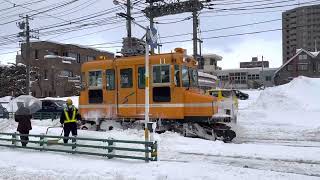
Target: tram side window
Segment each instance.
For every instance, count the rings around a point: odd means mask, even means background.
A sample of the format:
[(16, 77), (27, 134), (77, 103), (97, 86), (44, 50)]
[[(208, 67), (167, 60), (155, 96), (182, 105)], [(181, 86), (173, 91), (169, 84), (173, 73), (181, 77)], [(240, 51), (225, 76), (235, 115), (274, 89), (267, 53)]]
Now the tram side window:
[(115, 88), (115, 73), (114, 69), (110, 69), (106, 70), (106, 76), (107, 80), (106, 85), (107, 90), (114, 90)]
[(97, 87), (102, 88), (102, 71), (92, 71), (90, 72), (89, 73), (89, 86), (93, 87)]
[(175, 68), (174, 75), (175, 75), (174, 78), (176, 87), (180, 87), (180, 72), (179, 65), (174, 65), (174, 70)]
[(153, 67), (153, 83), (170, 83), (170, 65), (156, 65), (154, 66)]
[(145, 67), (139, 67), (138, 70), (138, 88), (140, 89), (144, 89), (145, 87)]
[(132, 69), (133, 68), (129, 68), (127, 69), (121, 69), (120, 72), (120, 78), (121, 78), (120, 80), (121, 88), (132, 88), (133, 84)]
[(188, 67), (184, 66), (182, 66), (182, 83), (183, 87), (189, 87), (190, 86), (190, 82), (189, 77)]

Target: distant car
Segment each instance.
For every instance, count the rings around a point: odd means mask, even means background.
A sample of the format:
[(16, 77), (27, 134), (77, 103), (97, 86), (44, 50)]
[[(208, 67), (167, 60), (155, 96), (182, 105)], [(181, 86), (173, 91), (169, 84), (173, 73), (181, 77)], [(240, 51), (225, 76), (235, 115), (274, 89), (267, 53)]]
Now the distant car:
[(62, 100), (41, 100), (42, 102), (42, 107), (40, 110), (33, 114), (33, 118), (36, 119), (54, 119), (58, 118), (63, 111), (66, 102)]
[(0, 119), (9, 119), (9, 114), (6, 108), (4, 108), (0, 103)]
[(238, 90), (234, 89), (233, 90), (238, 99), (242, 100), (246, 100), (250, 97), (249, 96), (247, 93), (244, 93)]

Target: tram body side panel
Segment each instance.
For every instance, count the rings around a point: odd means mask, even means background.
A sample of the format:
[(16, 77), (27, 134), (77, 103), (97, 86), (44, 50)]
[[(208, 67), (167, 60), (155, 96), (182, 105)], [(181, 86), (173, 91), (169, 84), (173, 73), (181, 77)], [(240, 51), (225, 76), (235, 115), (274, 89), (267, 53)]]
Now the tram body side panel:
[(184, 94), (185, 98), (184, 107), (185, 117), (199, 117), (199, 118), (203, 117), (204, 119), (211, 118), (212, 116), (215, 112), (215, 107), (214, 98), (213, 98), (209, 96), (203, 95), (194, 91), (190, 90), (186, 90)]

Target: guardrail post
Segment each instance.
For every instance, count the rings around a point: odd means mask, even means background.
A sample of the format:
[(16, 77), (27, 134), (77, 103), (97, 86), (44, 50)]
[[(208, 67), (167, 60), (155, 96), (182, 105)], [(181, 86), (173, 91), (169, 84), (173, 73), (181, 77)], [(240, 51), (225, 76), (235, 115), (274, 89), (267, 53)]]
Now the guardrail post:
[(39, 142), (40, 146), (41, 147), (44, 149), (39, 151), (43, 151), (45, 148), (46, 144), (45, 140), (44, 133), (41, 133), (40, 136), (40, 144)]
[(145, 161), (148, 162), (149, 162), (149, 141), (146, 141), (145, 144)]
[(16, 140), (17, 134), (15, 131), (12, 135), (12, 145), (17, 146), (17, 141)]
[(112, 148), (116, 145), (115, 144), (113, 140), (115, 139), (111, 138), (108, 138), (108, 142), (107, 140), (108, 144), (108, 156), (107, 154), (108, 159), (114, 158), (113, 157), (112, 155), (115, 154), (115, 150)]
[(151, 161), (157, 161), (158, 159), (158, 153), (157, 149), (158, 151), (158, 146), (157, 141), (155, 141), (152, 146), (152, 150), (151, 157), (153, 160)]
[(73, 136), (72, 141), (72, 149), (73, 153), (72, 151), (73, 155), (76, 150), (76, 136)]

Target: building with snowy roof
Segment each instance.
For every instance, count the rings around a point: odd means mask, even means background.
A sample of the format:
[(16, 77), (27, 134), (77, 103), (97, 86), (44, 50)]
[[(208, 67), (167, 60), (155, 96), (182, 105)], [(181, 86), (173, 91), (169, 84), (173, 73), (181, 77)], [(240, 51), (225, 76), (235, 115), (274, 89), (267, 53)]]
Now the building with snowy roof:
[(320, 52), (311, 52), (304, 49), (296, 49), (296, 54), (287, 61), (275, 72), (274, 77), (275, 84), (278, 85), (285, 84), (289, 82), (294, 78), (300, 76), (304, 76), (314, 78), (320, 78)]
[[(103, 56), (113, 58), (114, 54), (110, 52), (97, 49), (74, 44), (66, 44), (48, 41), (36, 41), (31, 43), (31, 58), (30, 63), (31, 69), (31, 73), (37, 73), (38, 80), (31, 79), (31, 91), (33, 96), (37, 97), (58, 96), (62, 97), (76, 95), (77, 90), (80, 86), (81, 64), (85, 62), (94, 60), (100, 56)], [(25, 44), (21, 44), (21, 54), (16, 56), (16, 64), (21, 63), (25, 64), (26, 51)]]

